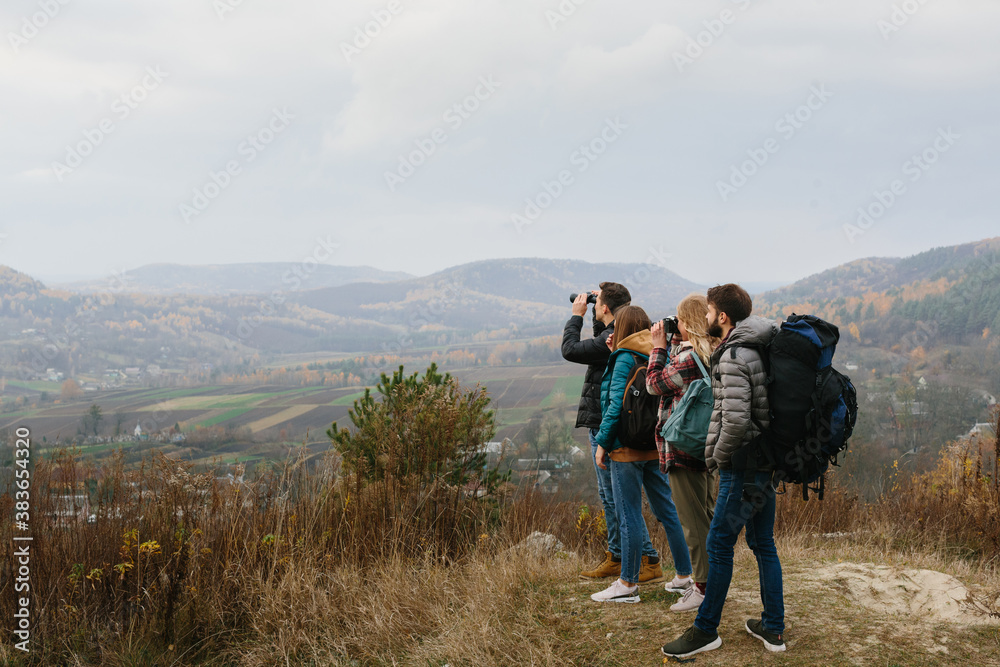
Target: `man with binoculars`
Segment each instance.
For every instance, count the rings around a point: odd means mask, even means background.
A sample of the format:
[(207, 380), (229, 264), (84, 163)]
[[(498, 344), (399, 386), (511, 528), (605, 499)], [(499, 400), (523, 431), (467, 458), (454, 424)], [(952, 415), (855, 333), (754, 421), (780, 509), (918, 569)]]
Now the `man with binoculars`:
[[(631, 294), (622, 284), (611, 282), (602, 282), (599, 290), (572, 296), (572, 315), (565, 326), (561, 351), (564, 360), (587, 365), (584, 383), (575, 426), (588, 428), (591, 447), (591, 461), (595, 460), (597, 445), (595, 438), (600, 429), (602, 412), (600, 402), (601, 381), (611, 353), (606, 341), (614, 329), (614, 312), (631, 303)], [(595, 461), (599, 495), (603, 505), (608, 537), (608, 544), (604, 561), (594, 568), (580, 573), (583, 578), (619, 577), (621, 569), (621, 538), (612, 489), (610, 470), (598, 468)], [(650, 541), (646, 527), (643, 522), (642, 564), (639, 576), (640, 583), (661, 581), (664, 577), (658, 554)], [(593, 338), (581, 340), (581, 334), (588, 303), (593, 305)]]

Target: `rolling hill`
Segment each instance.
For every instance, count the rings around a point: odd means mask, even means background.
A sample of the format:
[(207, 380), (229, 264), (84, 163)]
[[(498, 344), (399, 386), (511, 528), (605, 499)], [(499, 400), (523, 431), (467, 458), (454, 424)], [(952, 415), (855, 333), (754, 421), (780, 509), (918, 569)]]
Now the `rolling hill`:
[(667, 315), (686, 294), (706, 289), (661, 267), (635, 264), (592, 264), (578, 261), (539, 259), (505, 259), (480, 261), (455, 267), (424, 277), (384, 284), (357, 284), (346, 287), (303, 291), (293, 296), (293, 301), (313, 309), (413, 328), (431, 325), (468, 331), (561, 322), (569, 316), (569, 294), (596, 288), (602, 280), (620, 282), (630, 287), (635, 305), (641, 305), (654, 317)]
[(957, 344), (1000, 333), (1000, 237), (973, 243), (933, 249), (905, 259), (863, 259), (825, 271), (785, 287), (759, 295), (756, 300), (757, 313), (772, 317), (784, 316), (793, 312), (817, 314), (841, 326), (857, 325), (864, 337), (883, 345), (918, 330), (933, 330), (943, 341)]
[[(365, 266), (334, 266), (312, 262), (273, 262), (194, 266), (174, 264), (150, 264), (127, 272), (124, 276), (124, 290), (149, 294), (182, 294), (219, 295), (269, 293), (275, 290), (329, 288), (359, 282), (381, 283), (409, 279), (412, 275), (402, 272), (389, 272)], [(94, 293), (108, 290), (108, 280), (90, 280), (86, 281), (51, 285), (56, 287), (79, 293)]]
[[(405, 340), (405, 347), (457, 346), (557, 334), (569, 313), (569, 293), (595, 288), (605, 279), (624, 283), (653, 319), (669, 314), (685, 294), (706, 289), (658, 266), (634, 264), (596, 264), (566, 260), (522, 258), (479, 261), (461, 265), (427, 276), (390, 280), (393, 274), (349, 267), (327, 267), (339, 271), (313, 274), (301, 283), (284, 284), (290, 264), (259, 264), (218, 267), (148, 266), (122, 288), (89, 294), (49, 287), (9, 268), (0, 266), (0, 370), (15, 375), (29, 365), (37, 374), (50, 367), (67, 373), (155, 362), (174, 369), (193, 364), (255, 364), (280, 354), (376, 354), (388, 344)], [(844, 342), (903, 354), (950, 345), (985, 345), (988, 352), (1000, 331), (1000, 237), (975, 243), (936, 249), (907, 258), (871, 258), (851, 262), (755, 297), (756, 313), (776, 318), (796, 311), (813, 313), (841, 325)], [(323, 287), (325, 281), (367, 277), (368, 281)], [(141, 283), (163, 293), (133, 291)], [(197, 291), (238, 291), (247, 293), (206, 294)], [(188, 286), (196, 293), (172, 293)]]

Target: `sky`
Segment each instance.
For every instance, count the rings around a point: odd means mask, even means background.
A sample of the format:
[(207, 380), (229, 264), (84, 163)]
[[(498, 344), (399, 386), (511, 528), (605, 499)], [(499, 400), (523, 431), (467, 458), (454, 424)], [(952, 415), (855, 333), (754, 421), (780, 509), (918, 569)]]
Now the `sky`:
[(45, 280), (98, 277), (152, 263), (209, 264), (320, 259), (331, 264), (372, 266), (422, 275), (471, 261), (510, 256), (660, 264), (695, 282), (789, 282), (856, 258), (903, 255), (1000, 235), (994, 191), (1000, 172), (1000, 4), (993, 0), (362, 0), (324, 2), (287, 0), (5, 0), (0, 10), (0, 263)]

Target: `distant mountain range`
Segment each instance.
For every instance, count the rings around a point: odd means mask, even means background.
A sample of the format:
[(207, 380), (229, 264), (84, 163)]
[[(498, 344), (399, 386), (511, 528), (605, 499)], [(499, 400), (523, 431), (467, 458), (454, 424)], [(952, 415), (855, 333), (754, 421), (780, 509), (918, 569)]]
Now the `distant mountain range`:
[[(407, 345), (459, 345), (469, 342), (558, 334), (570, 313), (569, 294), (597, 287), (601, 280), (619, 281), (631, 289), (634, 304), (643, 306), (654, 320), (672, 313), (682, 297), (707, 289), (658, 266), (634, 264), (593, 264), (579, 261), (519, 258), (472, 262), (420, 278), (363, 267), (318, 267), (303, 279), (292, 264), (254, 264), (190, 267), (154, 265), (132, 271), (113, 289), (95, 282), (54, 289), (10, 268), (0, 266), (0, 370), (29, 363), (69, 371), (89, 358), (110, 360), (119, 365), (171, 355), (161, 360), (165, 365), (186, 360), (237, 362), (255, 354), (334, 352), (375, 353), (391, 341), (407, 341)], [(859, 344), (891, 349), (915, 331), (925, 332), (908, 347), (964, 342), (1000, 334), (1000, 237), (975, 243), (928, 251), (906, 259), (878, 258), (859, 260), (755, 296), (755, 313), (778, 318), (793, 312), (818, 314), (842, 326), (842, 335)], [(58, 353), (39, 359), (45, 339), (52, 340)]]
[(276, 290), (330, 288), (358, 282), (384, 283), (409, 279), (413, 275), (403, 272), (389, 272), (365, 266), (334, 266), (316, 263), (297, 263), (273, 262), (191, 266), (175, 264), (151, 264), (105, 279), (52, 284), (51, 287), (84, 293), (97, 293), (109, 290), (109, 283), (125, 291), (149, 294), (179, 294), (222, 295), (268, 293)]
[(651, 317), (662, 317), (670, 312), (683, 297), (694, 291), (704, 291), (705, 287), (689, 281), (662, 267), (636, 264), (593, 264), (577, 261), (524, 258), (480, 261), (455, 267), (425, 277), (384, 284), (357, 284), (346, 287), (302, 291), (292, 296), (293, 301), (308, 307), (344, 316), (371, 319), (384, 324), (400, 324), (412, 328), (415, 323), (471, 331), (554, 322), (569, 318), (571, 294), (597, 288), (601, 281), (621, 282), (630, 288), (634, 303), (647, 309)]

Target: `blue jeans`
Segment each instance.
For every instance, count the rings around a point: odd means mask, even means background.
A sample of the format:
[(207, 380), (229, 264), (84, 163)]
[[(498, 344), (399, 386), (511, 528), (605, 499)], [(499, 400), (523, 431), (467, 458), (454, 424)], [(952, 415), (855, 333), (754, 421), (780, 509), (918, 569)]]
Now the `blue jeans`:
[(642, 490), (644, 489), (653, 513), (665, 529), (676, 572), (681, 576), (688, 576), (693, 572), (688, 549), (672, 497), (667, 475), (660, 470), (658, 460), (642, 462), (610, 462), (612, 483), (622, 538), (622, 557), (621, 580), (633, 584), (637, 582), (641, 564), (640, 553), (641, 537), (647, 532), (642, 514)]
[[(616, 558), (620, 558), (622, 554), (620, 529), (612, 487), (610, 466), (607, 470), (599, 468), (596, 464), (596, 452), (598, 447), (595, 438), (600, 429), (589, 429), (589, 437), (591, 448), (591, 461), (594, 465), (597, 476), (599, 496), (603, 506), (608, 536), (608, 549)], [(642, 555), (658, 557), (658, 553), (651, 543), (645, 523), (641, 521), (641, 531), (643, 543), (642, 550)], [(609, 459), (606, 464), (610, 463)]]
[[(775, 501), (773, 490), (768, 491), (763, 498), (763, 504), (755, 511), (753, 505), (742, 499), (745, 471), (720, 470), (720, 482), (716, 506), (707, 541), (709, 573), (705, 596), (694, 624), (703, 632), (715, 634), (720, 623), (722, 611), (732, 579), (734, 548), (742, 529), (746, 527), (746, 540), (757, 561), (763, 611), (761, 618), (765, 631), (779, 635), (784, 633), (784, 616), (782, 572), (774, 541)], [(759, 472), (754, 474), (756, 483), (768, 490), (771, 476), (770, 472)]]

